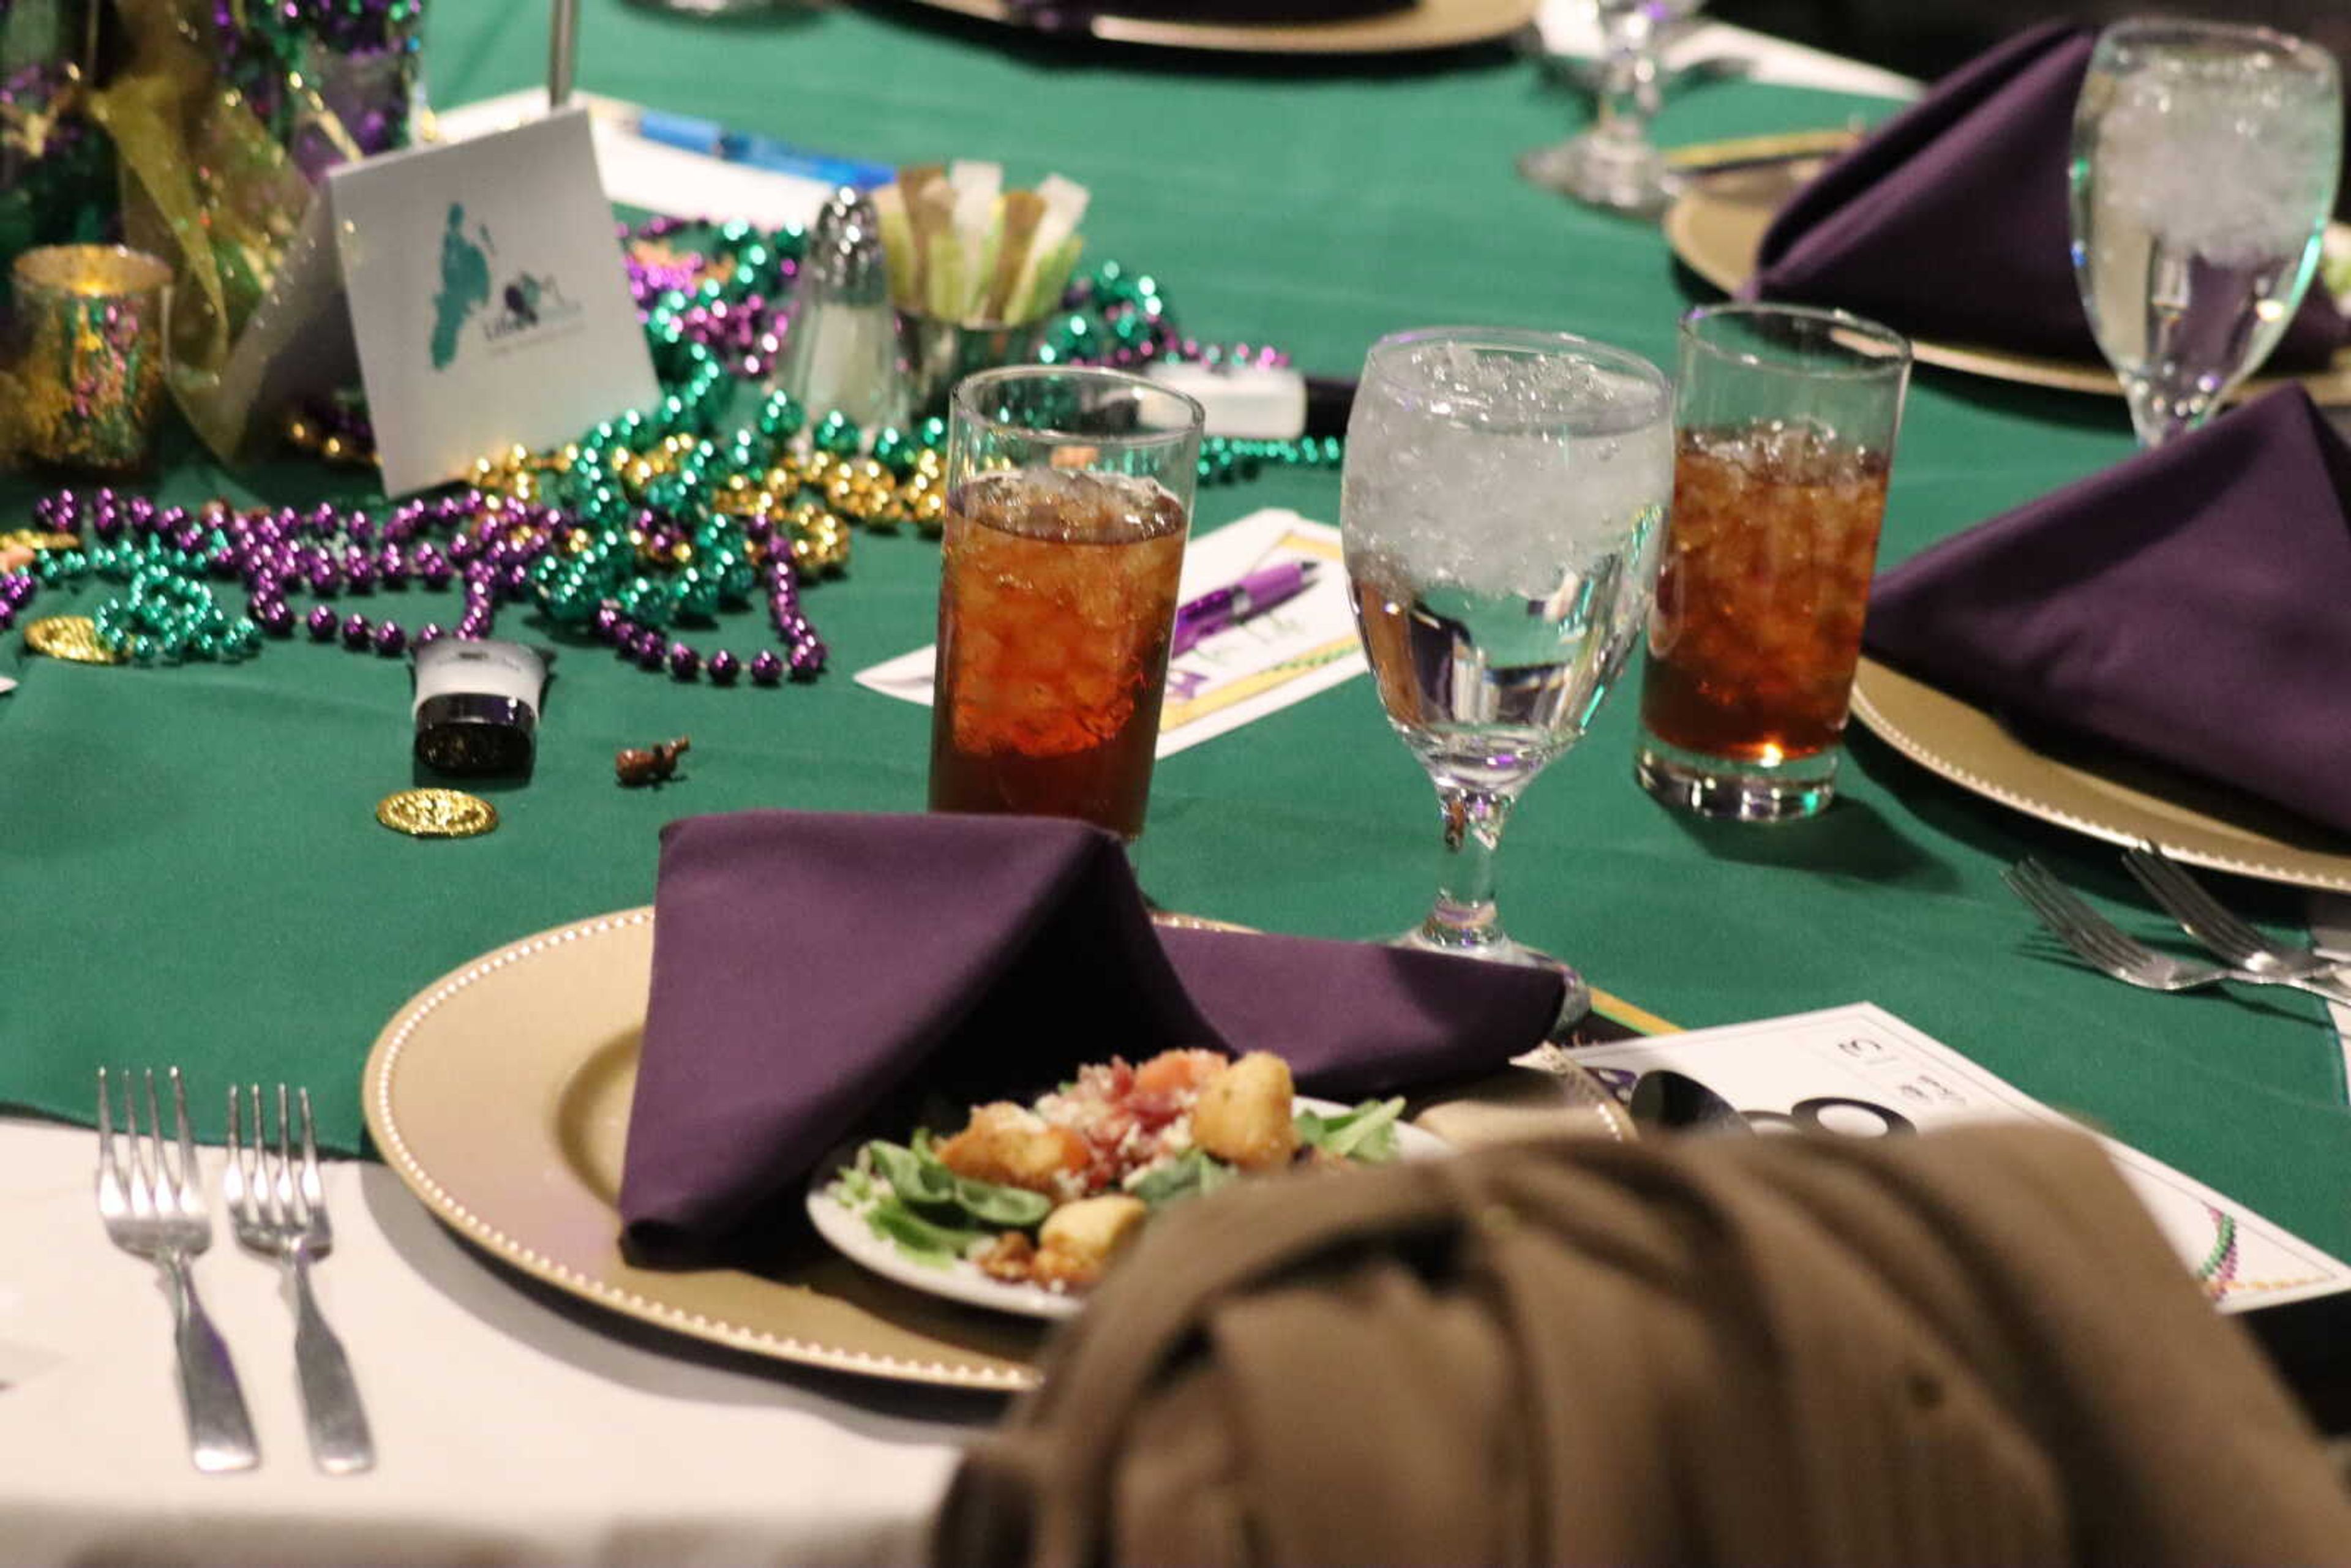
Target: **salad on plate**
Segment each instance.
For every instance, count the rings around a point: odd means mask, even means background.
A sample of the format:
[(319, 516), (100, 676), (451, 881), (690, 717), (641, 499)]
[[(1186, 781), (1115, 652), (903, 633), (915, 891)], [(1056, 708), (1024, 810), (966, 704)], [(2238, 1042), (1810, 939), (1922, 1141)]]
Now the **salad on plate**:
[[(863, 1143), (810, 1203), (820, 1229), (852, 1256), (918, 1285), (904, 1265), (939, 1273), (942, 1293), (1019, 1311), (1070, 1310), (1158, 1210), (1246, 1177), (1297, 1168), (1389, 1163), (1403, 1154), (1406, 1134), (1433, 1145), (1437, 1140), (1400, 1125), (1402, 1097), (1343, 1107), (1296, 1097), (1288, 1063), (1266, 1051), (1232, 1059), (1214, 1050), (1173, 1050), (1134, 1066), (1120, 1059), (1081, 1067), (1071, 1080), (1026, 1103), (1002, 1100), (973, 1107), (961, 1128), (943, 1136), (918, 1127), (904, 1143), (878, 1139)], [(844, 1221), (853, 1216), (865, 1234), (848, 1243)], [(967, 1288), (946, 1289), (945, 1276), (962, 1275)]]

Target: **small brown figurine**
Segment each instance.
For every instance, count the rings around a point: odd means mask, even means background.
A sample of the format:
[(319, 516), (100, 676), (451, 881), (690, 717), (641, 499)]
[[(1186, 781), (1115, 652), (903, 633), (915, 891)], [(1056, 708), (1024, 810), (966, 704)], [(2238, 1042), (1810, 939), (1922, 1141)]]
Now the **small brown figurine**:
[(690, 748), (690, 737), (682, 737), (650, 748), (622, 748), (616, 753), (615, 767), (618, 782), (623, 787), (635, 787), (666, 781), (674, 777), (679, 757)]

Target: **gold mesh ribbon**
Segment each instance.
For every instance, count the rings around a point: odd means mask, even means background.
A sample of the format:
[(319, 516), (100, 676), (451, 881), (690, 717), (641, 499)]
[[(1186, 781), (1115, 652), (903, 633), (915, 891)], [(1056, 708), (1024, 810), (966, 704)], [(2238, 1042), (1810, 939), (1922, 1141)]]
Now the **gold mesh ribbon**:
[[(331, 284), (304, 284), (298, 298), (278, 285), (289, 276), (318, 279), (318, 269), (287, 267), (316, 192), (242, 96), (221, 81), (218, 61), (204, 43), (214, 36), (207, 6), (193, 0), (117, 0), (128, 45), (128, 63), (92, 100), (92, 115), (113, 139), (120, 160), (125, 238), (131, 245), (169, 260), (176, 276), (171, 326), (170, 389), (202, 440), (225, 461), (240, 456), (256, 433), (257, 404), (277, 382), (270, 361), (287, 350), (335, 298)], [(312, 92), (301, 106), (308, 118), (330, 125), (334, 118)], [(348, 152), (349, 141), (335, 124), (329, 139)]]

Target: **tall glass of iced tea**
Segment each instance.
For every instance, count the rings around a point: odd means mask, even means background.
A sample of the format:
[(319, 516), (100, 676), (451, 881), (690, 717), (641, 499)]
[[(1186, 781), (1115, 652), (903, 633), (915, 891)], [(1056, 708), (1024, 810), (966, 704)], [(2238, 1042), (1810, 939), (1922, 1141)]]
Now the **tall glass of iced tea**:
[(1195, 401), (1142, 378), (1092, 369), (1023, 366), (969, 376), (952, 394), (929, 799), (933, 810), (1051, 815), (1084, 819), (1134, 841), (1143, 830), (1204, 414)]
[(1817, 813), (1832, 801), (1910, 358), (1908, 342), (1892, 330), (1843, 312), (1790, 306), (1733, 304), (1693, 309), (1681, 321), (1673, 507), (1647, 641), (1636, 777), (1653, 796), (1701, 816), (1748, 821), (1790, 820)]

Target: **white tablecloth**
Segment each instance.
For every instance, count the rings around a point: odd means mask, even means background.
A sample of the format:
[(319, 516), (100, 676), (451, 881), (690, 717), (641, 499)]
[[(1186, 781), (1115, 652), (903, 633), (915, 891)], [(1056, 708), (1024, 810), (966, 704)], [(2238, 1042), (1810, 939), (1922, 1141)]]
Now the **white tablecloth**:
[[(152, 1268), (108, 1244), (93, 1206), (94, 1134), (0, 1117), (0, 1563), (280, 1564), (704, 1564), (905, 1563), (921, 1559), (924, 1521), (947, 1481), (958, 1441), (1000, 1411), (1001, 1401), (809, 1375), (645, 1332), (565, 1300), (484, 1260), (439, 1227), (384, 1167), (336, 1161), (327, 1176), (337, 1247), (314, 1275), (324, 1310), (350, 1349), (381, 1450), (373, 1473), (329, 1479), (309, 1462), (293, 1373), (290, 1317), (276, 1268), (240, 1251), (216, 1219), (214, 1246), (195, 1264), (199, 1292), (234, 1352), (265, 1455), (257, 1471), (203, 1476), (188, 1464), (172, 1369), (170, 1310)], [(218, 1150), (204, 1151), (216, 1195)]]

